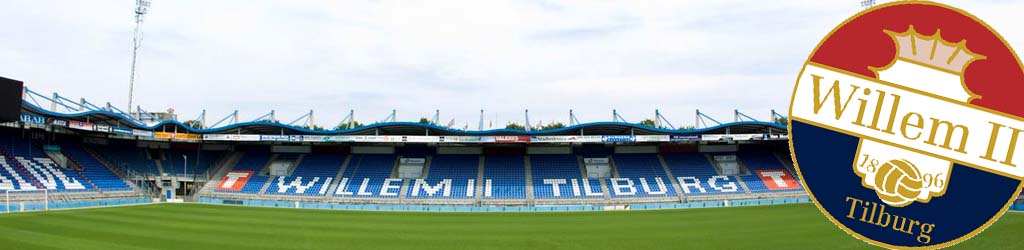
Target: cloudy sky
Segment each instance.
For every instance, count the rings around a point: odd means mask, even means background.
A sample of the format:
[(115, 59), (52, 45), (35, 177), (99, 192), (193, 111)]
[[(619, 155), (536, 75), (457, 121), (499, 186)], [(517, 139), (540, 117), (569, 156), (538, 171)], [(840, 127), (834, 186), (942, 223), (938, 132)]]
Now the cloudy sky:
[[(334, 126), (351, 108), (362, 123), (381, 120), (396, 108), (399, 121), (431, 116), (440, 108), (442, 124), (454, 118), (459, 127), (476, 128), (480, 108), (495, 127), (522, 120), (523, 109), (529, 109), (532, 122), (566, 121), (571, 108), (582, 122), (610, 120), (614, 108), (630, 123), (651, 117), (658, 108), (677, 126), (693, 125), (695, 108), (721, 120), (731, 120), (733, 108), (760, 119), (768, 119), (770, 109), (786, 110), (792, 85), (804, 60), (821, 38), (845, 19), (862, 9), (856, 1), (391, 1), (154, 0), (143, 25), (144, 39), (138, 66), (135, 103), (149, 110), (175, 109), (181, 120), (194, 119), (204, 108), (212, 121), (238, 109), (244, 121), (276, 109), (278, 119), (287, 122), (312, 109), (319, 125)], [(133, 23), (134, 0), (60, 1), (0, 0), (0, 75), (24, 81), (29, 89), (126, 107)], [(944, 1), (977, 15), (1001, 33), (1018, 50), (1024, 49), (1024, 25), (1019, 24), (1023, 1)]]

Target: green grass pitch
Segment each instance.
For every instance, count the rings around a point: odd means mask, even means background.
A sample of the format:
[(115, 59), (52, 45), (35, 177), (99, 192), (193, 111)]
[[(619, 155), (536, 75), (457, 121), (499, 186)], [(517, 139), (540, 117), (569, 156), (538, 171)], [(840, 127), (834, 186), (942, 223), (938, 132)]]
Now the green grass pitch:
[[(9, 214), (0, 215), (0, 249), (420, 249), (618, 249), (869, 249), (873, 248), (848, 235), (830, 223), (810, 204), (753, 207), (617, 212), (469, 213), (384, 212), (338, 211), (244, 207), (190, 204), (162, 204), (124, 207)], [(955, 247), (965, 249), (1024, 249), (1024, 213), (1010, 212), (979, 236)]]

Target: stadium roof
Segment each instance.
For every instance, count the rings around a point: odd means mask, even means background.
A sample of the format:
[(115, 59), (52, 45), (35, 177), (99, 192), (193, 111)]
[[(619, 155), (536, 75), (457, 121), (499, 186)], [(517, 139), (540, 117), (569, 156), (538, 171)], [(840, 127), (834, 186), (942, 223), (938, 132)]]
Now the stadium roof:
[[(52, 98), (27, 90), (22, 107), (22, 113), (48, 119), (78, 121), (105, 125), (116, 128), (125, 128), (154, 131), (206, 134), (261, 134), (284, 135), (467, 135), (472, 136), (495, 135), (688, 135), (711, 134), (787, 134), (786, 124), (771, 122), (757, 121), (737, 111), (737, 117), (746, 117), (745, 121), (738, 119), (734, 122), (720, 123), (698, 112), (698, 120), (701, 116), (717, 124), (701, 128), (677, 129), (660, 128), (639, 124), (620, 121), (612, 121), (581, 123), (561, 128), (531, 131), (508, 129), (474, 130), (466, 130), (441, 126), (429, 123), (392, 121), (374, 123), (350, 129), (336, 130), (315, 130), (304, 127), (258, 118), (253, 121), (232, 123), (221, 126), (215, 124), (209, 128), (194, 128), (176, 120), (164, 120), (145, 122), (135, 118), (112, 106), (100, 107), (86, 101), (76, 102), (56, 95)], [(42, 108), (37, 99), (49, 100), (51, 109)], [(52, 111), (59, 105), (69, 112)]]
[(344, 130), (314, 130), (299, 126), (267, 121), (258, 121), (242, 122), (211, 128), (195, 129), (177, 120), (164, 120), (151, 125), (145, 124), (122, 113), (105, 110), (91, 110), (73, 113), (60, 113), (46, 110), (29, 103), (24, 103), (22, 112), (49, 118), (84, 121), (89, 123), (154, 131), (172, 131), (205, 134), (271, 134), (294, 135), (580, 135), (584, 134), (597, 135), (665, 135), (724, 134), (786, 134), (786, 128), (784, 124), (756, 121), (739, 121), (702, 128), (676, 130), (623, 122), (591, 122), (555, 129), (529, 131), (509, 129), (475, 130), (465, 130), (445, 127), (427, 123), (411, 122), (381, 122)]

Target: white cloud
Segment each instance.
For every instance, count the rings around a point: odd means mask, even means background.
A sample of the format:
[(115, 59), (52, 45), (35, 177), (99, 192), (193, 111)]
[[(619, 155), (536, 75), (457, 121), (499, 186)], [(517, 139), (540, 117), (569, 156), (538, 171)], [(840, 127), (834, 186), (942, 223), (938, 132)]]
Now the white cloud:
[[(653, 110), (658, 108), (677, 125), (693, 124), (693, 111), (698, 108), (722, 120), (731, 120), (733, 108), (766, 120), (770, 109), (786, 110), (796, 72), (817, 41), (836, 25), (859, 10), (857, 1), (603, 1), (232, 1), (155, 1), (143, 27), (145, 37), (139, 68), (136, 102), (151, 111), (174, 107), (184, 119), (190, 119), (206, 108), (210, 117), (220, 117), (238, 108), (250, 120), (275, 108), (280, 119), (288, 121), (313, 108), (321, 125), (336, 123), (350, 109), (355, 109), (358, 121), (380, 120), (396, 108), (400, 119), (411, 120), (432, 115), (435, 109), (442, 109), (442, 120), (456, 119), (461, 124), (476, 125), (479, 109), (486, 109), (486, 118), (501, 126), (508, 120), (521, 121), (523, 110), (529, 108), (532, 121), (566, 121), (568, 108), (585, 121), (610, 120), (613, 108), (632, 121), (653, 117)], [(31, 89), (126, 105), (130, 38), (133, 25), (132, 1), (14, 1), (0, 11), (0, 19), (9, 21), (0, 30), (6, 37), (0, 41), (0, 74), (25, 81)], [(953, 2), (987, 21), (1014, 45), (1024, 42), (1015, 12), (1024, 5), (1015, 1), (971, 2)]]

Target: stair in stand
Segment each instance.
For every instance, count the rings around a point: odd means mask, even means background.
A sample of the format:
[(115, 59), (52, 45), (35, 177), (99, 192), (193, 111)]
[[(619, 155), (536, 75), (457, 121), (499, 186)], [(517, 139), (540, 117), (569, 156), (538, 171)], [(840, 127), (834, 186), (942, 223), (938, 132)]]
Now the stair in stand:
[(4, 149), (0, 146), (0, 152), (15, 169), (19, 174), (27, 179), (38, 189), (45, 189), (43, 185), (32, 175), (29, 172), (20, 162), (16, 160), (14, 156), (9, 153)]

